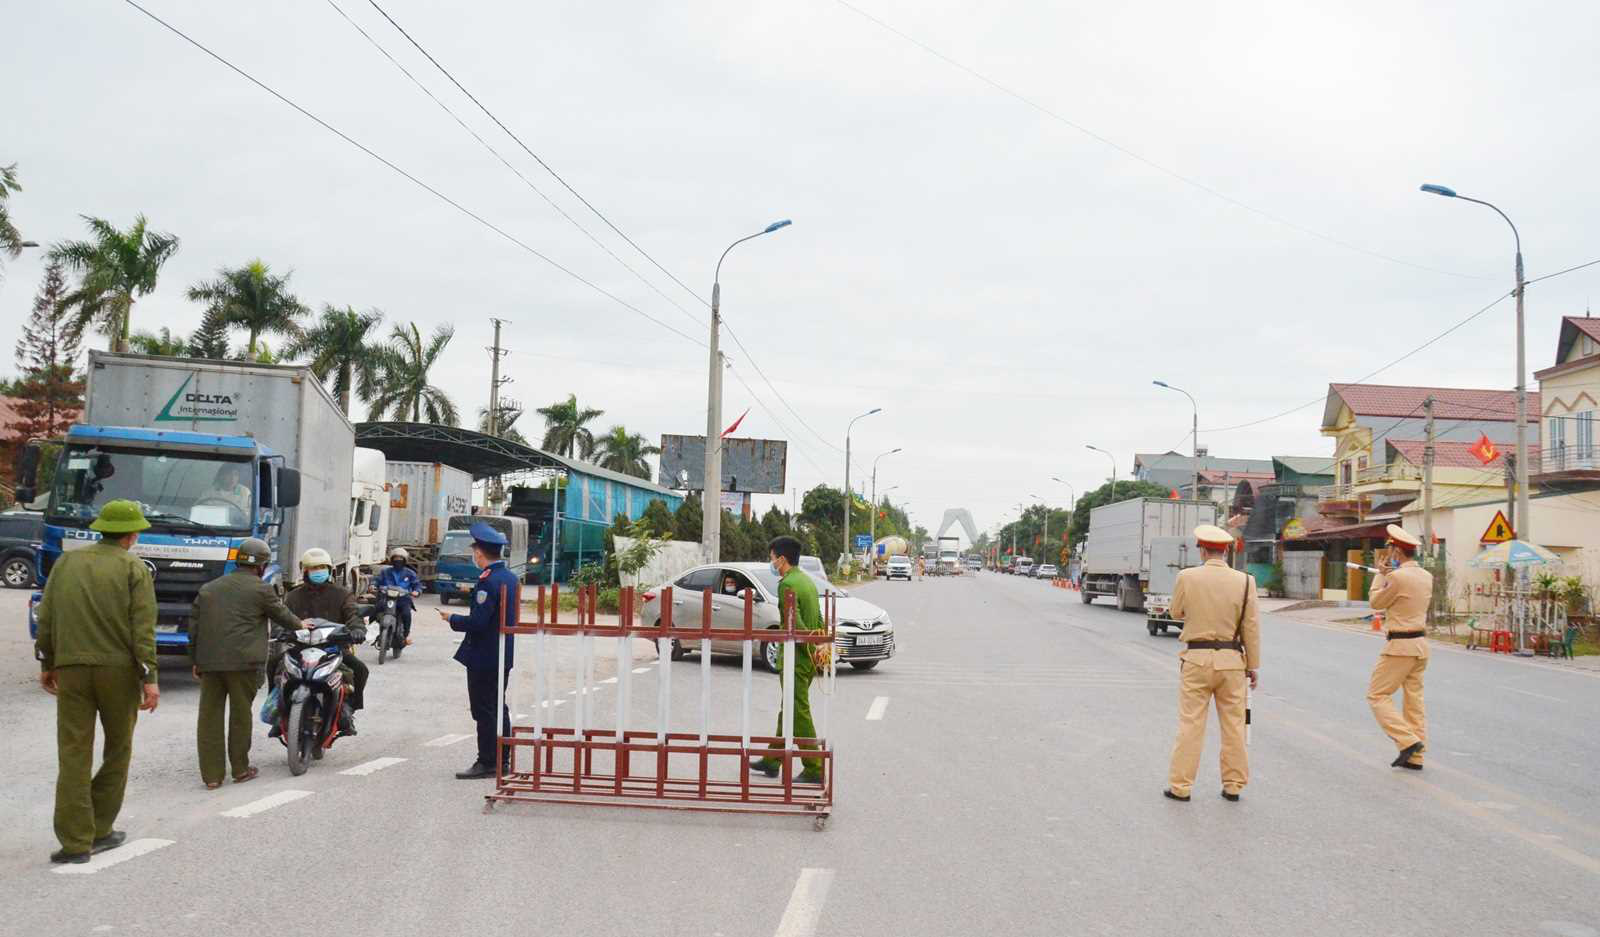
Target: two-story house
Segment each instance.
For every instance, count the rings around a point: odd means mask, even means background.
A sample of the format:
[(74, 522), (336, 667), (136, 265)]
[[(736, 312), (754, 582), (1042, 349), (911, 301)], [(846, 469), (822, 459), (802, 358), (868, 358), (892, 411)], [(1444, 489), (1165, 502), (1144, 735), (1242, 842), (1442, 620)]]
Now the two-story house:
[(1595, 417), (1600, 408), (1600, 319), (1586, 317), (1564, 317), (1559, 335), (1555, 365), (1534, 373), (1541, 386), (1541, 413), (1544, 429), (1540, 457), (1535, 469), (1539, 478), (1548, 484), (1585, 481), (1600, 468), (1600, 447), (1596, 446)]

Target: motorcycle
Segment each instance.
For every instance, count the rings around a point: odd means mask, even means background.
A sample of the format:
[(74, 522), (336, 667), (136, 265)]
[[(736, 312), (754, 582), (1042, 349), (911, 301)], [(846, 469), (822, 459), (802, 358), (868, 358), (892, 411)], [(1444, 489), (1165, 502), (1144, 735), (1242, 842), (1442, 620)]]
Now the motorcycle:
[(399, 617), (399, 604), (402, 599), (408, 597), (409, 593), (405, 588), (391, 587), (378, 588), (369, 618), (377, 627), (378, 634), (374, 643), (379, 647), (378, 662), (381, 667), (390, 652), (397, 660), (405, 645), (405, 638)]
[(346, 727), (346, 699), (352, 689), (345, 681), (341, 667), (344, 646), (362, 643), (365, 630), (321, 619), (308, 619), (301, 630), (280, 632), (275, 638), (285, 644), (285, 652), (275, 679), (279, 696), (277, 723), (280, 741), (287, 747), (290, 773), (297, 776), (305, 773), (311, 760), (320, 760)]

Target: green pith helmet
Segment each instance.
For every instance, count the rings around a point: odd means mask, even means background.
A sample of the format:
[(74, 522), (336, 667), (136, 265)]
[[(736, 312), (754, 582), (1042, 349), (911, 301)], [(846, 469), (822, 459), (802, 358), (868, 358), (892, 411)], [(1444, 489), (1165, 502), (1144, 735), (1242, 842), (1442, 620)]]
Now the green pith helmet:
[(264, 566), (271, 560), (271, 551), (269, 545), (264, 541), (258, 538), (248, 538), (242, 541), (236, 552), (235, 561), (238, 566)]
[(91, 529), (106, 535), (117, 537), (147, 529), (151, 526), (144, 517), (140, 505), (132, 500), (112, 500), (103, 505), (94, 521), (89, 525)]

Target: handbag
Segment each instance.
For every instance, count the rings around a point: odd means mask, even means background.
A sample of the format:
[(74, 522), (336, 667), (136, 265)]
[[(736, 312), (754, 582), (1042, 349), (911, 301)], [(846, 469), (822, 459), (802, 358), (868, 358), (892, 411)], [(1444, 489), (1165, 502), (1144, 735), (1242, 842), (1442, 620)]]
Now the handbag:
[(259, 711), (259, 718), (262, 723), (271, 726), (278, 722), (281, 699), (281, 689), (275, 686), (267, 695)]

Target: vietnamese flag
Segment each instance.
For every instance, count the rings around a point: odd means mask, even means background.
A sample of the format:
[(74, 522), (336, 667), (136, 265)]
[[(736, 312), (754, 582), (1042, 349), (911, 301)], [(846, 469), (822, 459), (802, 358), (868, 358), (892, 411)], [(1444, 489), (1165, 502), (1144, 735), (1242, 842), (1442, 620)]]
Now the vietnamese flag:
[(720, 438), (726, 438), (731, 434), (737, 430), (742, 421), (749, 414), (749, 408), (728, 427), (722, 432)]

